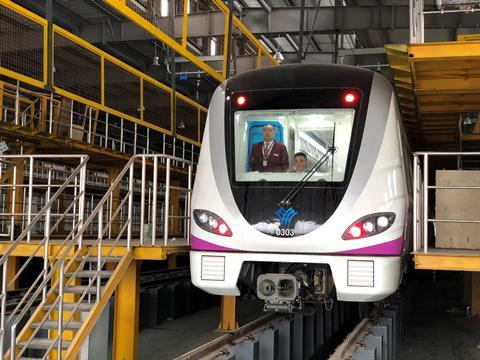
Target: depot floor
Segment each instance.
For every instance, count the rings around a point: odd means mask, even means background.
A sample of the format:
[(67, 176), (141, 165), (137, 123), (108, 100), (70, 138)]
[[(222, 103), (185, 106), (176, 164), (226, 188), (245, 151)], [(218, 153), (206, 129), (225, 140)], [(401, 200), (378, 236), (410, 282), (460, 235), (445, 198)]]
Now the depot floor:
[[(155, 328), (144, 329), (140, 334), (139, 341), (139, 360), (160, 359), (173, 359), (213, 339), (222, 335), (223, 333), (216, 330), (219, 323), (220, 308), (216, 306), (199, 312), (170, 321), (165, 321)], [(237, 316), (239, 325), (243, 325), (259, 317), (263, 312), (263, 302), (255, 301), (247, 301), (239, 300), (237, 306)]]
[(464, 299), (464, 272), (418, 271), (415, 275), (417, 279), (416, 289), (410, 319), (406, 327), (403, 340), (398, 349), (396, 360), (480, 360), (480, 318), (468, 316), (467, 305)]

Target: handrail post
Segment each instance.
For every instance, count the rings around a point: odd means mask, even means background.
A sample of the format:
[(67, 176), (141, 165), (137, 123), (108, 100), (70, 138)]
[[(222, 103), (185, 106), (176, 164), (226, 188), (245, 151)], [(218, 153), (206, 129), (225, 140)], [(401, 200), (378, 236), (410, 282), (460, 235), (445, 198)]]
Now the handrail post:
[[(175, 157), (176, 157), (176, 137), (173, 137), (173, 143), (172, 156)], [(168, 162), (168, 159), (167, 160)]]
[(157, 190), (158, 174), (158, 156), (154, 156), (153, 175), (153, 179), (152, 200), (151, 206), (152, 210), (152, 236), (151, 243), (152, 241), (152, 246), (154, 246), (156, 241), (156, 234), (157, 212), (157, 194), (158, 188)]
[(137, 123), (134, 123), (134, 142), (133, 147), (134, 145), (133, 154), (134, 155), (138, 154), (137, 153), (136, 151), (137, 149)]
[[(30, 226), (31, 222), (32, 209), (33, 191), (33, 169), (34, 157), (30, 155), (29, 160), (29, 178), (28, 189), (29, 193), (28, 194), (27, 215), (27, 226)], [(31, 230), (30, 228), (27, 234), (27, 242), (30, 242), (31, 238)]]
[(128, 215), (127, 242), (127, 249), (131, 251), (132, 224), (133, 226), (133, 184), (134, 166), (134, 162), (132, 161), (129, 172), (129, 190), (128, 211)]
[(19, 88), (20, 84), (20, 81), (17, 81), (16, 91), (15, 102), (15, 125), (18, 125), (19, 116), (20, 108), (20, 92)]
[(64, 291), (64, 264), (63, 259), (60, 266), (60, 269), (59, 294), (60, 302), (59, 300), (58, 322), (58, 327), (57, 329), (58, 333), (57, 338), (58, 336), (57, 349), (57, 360), (61, 360), (62, 356), (62, 349), (63, 317), (63, 313)]
[(123, 152), (123, 139), (124, 133), (123, 135), (124, 125), (123, 127), (124, 123), (123, 117), (122, 119), (121, 117), (121, 121), (120, 124), (121, 122), (120, 135), (120, 151)]
[(71, 140), (73, 137), (73, 127), (74, 109), (74, 101), (72, 98), (71, 103), (70, 120), (70, 130), (69, 128), (70, 135)]
[(142, 163), (141, 184), (141, 193), (140, 214), (140, 246), (143, 246), (144, 240), (144, 233), (145, 211), (145, 198), (146, 176), (146, 155), (142, 155)]
[(49, 134), (51, 134), (53, 130), (53, 93), (51, 93), (50, 99), (49, 116)]
[(428, 153), (424, 153), (424, 180), (423, 209), (423, 233), (424, 251), (425, 255), (428, 251), (428, 201), (429, 197), (428, 190), (428, 182), (429, 178), (428, 173), (429, 170), (428, 165), (429, 162)]
[(111, 239), (112, 237), (112, 227), (113, 219), (112, 221), (113, 211), (112, 209), (113, 205), (113, 192), (111, 192), (109, 197), (108, 212), (108, 217), (111, 221), (112, 220), (108, 228), (108, 238)]
[[(164, 154), (166, 154), (166, 136), (164, 132), (163, 134), (162, 150), (163, 155)], [(162, 159), (163, 161), (163, 158)]]
[[(78, 225), (81, 230), (82, 227), (84, 218), (85, 200), (85, 194), (86, 180), (87, 168), (86, 164), (84, 164), (80, 171), (80, 180), (79, 189), (80, 193), (79, 200), (79, 210)], [(83, 242), (83, 233), (80, 235), (78, 239), (79, 248), (82, 248)], [(81, 163), (83, 163), (85, 159), (81, 156)]]
[(77, 200), (78, 182), (78, 178), (79, 177), (75, 176), (74, 183), (74, 199), (73, 210), (72, 225), (72, 229), (74, 229), (76, 225), (77, 207)]
[(191, 214), (190, 216), (191, 210), (191, 203), (192, 183), (192, 171), (193, 163), (190, 163), (188, 167), (188, 182), (187, 203), (187, 215), (186, 213), (187, 219), (187, 244), (190, 245), (190, 236), (191, 218)]
[(8, 257), (7, 259), (3, 264), (2, 275), (2, 292), (1, 309), (0, 330), (1, 334), (0, 343), (0, 355), (3, 360), (4, 350), (5, 328), (6, 308), (7, 286), (7, 277)]
[(16, 195), (17, 187), (16, 183), (17, 179), (17, 164), (15, 161), (13, 171), (13, 180), (12, 185), (13, 183), (12, 194), (12, 204), (11, 211), (12, 215), (11, 220), (10, 239), (12, 243), (14, 241), (15, 233), (15, 217), (16, 199)]
[[(46, 213), (44, 229), (45, 242), (44, 249), (44, 262), (43, 266), (44, 276), (45, 281), (47, 276), (48, 270), (48, 263), (49, 247), (50, 229), (50, 225), (51, 207), (48, 207)], [(50, 202), (51, 190), (51, 183), (52, 169), (49, 169), (48, 172), (47, 188), (46, 199), (46, 203)], [(43, 300), (45, 300), (47, 296), (47, 289), (46, 285), (43, 289)]]
[(99, 211), (98, 216), (98, 242), (97, 265), (97, 287), (96, 302), (100, 302), (101, 288), (101, 270), (102, 250), (103, 228), (103, 204), (102, 204)]
[(91, 140), (92, 122), (92, 107), (89, 107), (89, 119), (88, 126), (87, 143), (91, 144)]
[(109, 112), (105, 113), (105, 148), (108, 148), (108, 142), (109, 124)]
[(417, 210), (418, 202), (418, 167), (417, 169), (418, 163), (418, 155), (414, 153), (413, 162), (413, 250), (415, 253), (418, 249), (417, 248), (417, 232), (418, 224), (417, 226), (418, 218), (417, 220), (418, 214)]
[(147, 139), (146, 150), (146, 154), (150, 153), (149, 152), (150, 142), (150, 128), (147, 127)]
[[(182, 141), (182, 158), (183, 160), (187, 159), (185, 157), (185, 141)], [(182, 162), (182, 168), (186, 167), (185, 166), (185, 162)]]
[(165, 197), (164, 206), (165, 204), (164, 213), (164, 246), (167, 246), (168, 242), (168, 238), (169, 216), (169, 205), (170, 183), (170, 173), (171, 159), (167, 157), (166, 164), (166, 174), (165, 193)]
[(17, 348), (16, 339), (16, 330), (18, 323), (14, 323), (11, 327), (11, 334), (10, 355), (10, 359), (16, 359), (16, 346)]

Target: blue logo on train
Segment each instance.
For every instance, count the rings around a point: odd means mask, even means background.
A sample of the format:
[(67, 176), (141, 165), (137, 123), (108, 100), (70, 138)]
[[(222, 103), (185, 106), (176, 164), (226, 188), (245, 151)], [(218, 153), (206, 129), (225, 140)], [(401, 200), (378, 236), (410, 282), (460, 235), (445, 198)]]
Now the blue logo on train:
[(280, 218), (280, 222), (281, 226), (288, 227), (290, 227), (291, 221), (292, 221), (294, 217), (298, 215), (298, 213), (293, 207), (289, 207), (288, 209), (281, 207), (275, 211), (275, 214)]

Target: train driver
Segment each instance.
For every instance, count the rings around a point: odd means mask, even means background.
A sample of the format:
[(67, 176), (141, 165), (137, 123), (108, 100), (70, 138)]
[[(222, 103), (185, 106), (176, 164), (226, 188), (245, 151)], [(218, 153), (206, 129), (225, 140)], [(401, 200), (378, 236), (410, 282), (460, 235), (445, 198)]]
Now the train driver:
[(296, 152), (294, 156), (294, 161), (295, 171), (298, 173), (306, 172), (308, 167), (308, 162), (307, 155), (303, 152)]
[(263, 125), (263, 141), (254, 144), (252, 150), (250, 158), (250, 167), (251, 171), (269, 172), (282, 171), (288, 170), (289, 164), (288, 153), (285, 145), (275, 141), (275, 127), (271, 124)]

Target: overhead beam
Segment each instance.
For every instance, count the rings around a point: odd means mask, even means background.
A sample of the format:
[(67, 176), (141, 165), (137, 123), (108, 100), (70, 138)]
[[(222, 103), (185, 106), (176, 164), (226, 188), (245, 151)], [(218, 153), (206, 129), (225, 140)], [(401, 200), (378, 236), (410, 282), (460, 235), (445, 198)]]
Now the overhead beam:
[[(368, 6), (336, 7), (319, 7), (314, 34), (341, 32), (346, 33), (362, 30), (386, 30), (409, 29), (409, 12), (408, 5), (398, 5), (394, 6)], [(242, 20), (253, 34), (269, 34), (273, 36), (286, 33), (294, 35), (299, 34), (298, 21), (301, 12), (299, 7), (273, 7), (267, 17), (263, 8), (243, 8)], [(225, 16), (222, 12), (188, 14), (188, 32), (196, 37), (223, 36), (224, 30)], [(425, 29), (442, 27), (443, 29), (474, 28), (480, 23), (480, 12), (475, 12), (461, 17), (450, 14), (442, 15), (440, 25), (437, 17), (425, 17)], [(153, 39), (153, 37), (131, 22), (112, 22), (112, 28), (115, 34), (125, 40)], [(110, 29), (102, 29), (107, 24), (89, 24), (81, 27), (80, 36), (91, 42), (98, 42), (100, 38), (110, 42), (111, 33)], [(315, 14), (315, 7), (306, 7), (305, 14), (305, 24), (312, 24)], [(181, 38), (183, 16), (177, 16), (175, 20), (175, 38)], [(168, 18), (159, 20), (158, 27), (167, 26)]]
[[(400, 5), (386, 6), (359, 6), (319, 7), (314, 33), (333, 32), (335, 29), (343, 33), (361, 30), (382, 30), (409, 29), (409, 5)], [(271, 12), (271, 16), (268, 20), (262, 13), (262, 9), (243, 9), (243, 20), (246, 26), (254, 33), (298, 33), (298, 20), (300, 16), (300, 7), (274, 7)], [(446, 16), (442, 14), (441, 25), (437, 17), (425, 17), (425, 28), (450, 28), (455, 29), (459, 26), (466, 27), (475, 27), (480, 21), (480, 13), (473, 13), (463, 16), (450, 14)], [(316, 10), (316, 6), (305, 8), (305, 22), (312, 25)]]
[[(328, 64), (332, 64), (332, 53), (307, 53), (303, 63), (320, 64), (318, 63)], [(237, 74), (248, 70), (255, 69), (257, 58), (256, 56), (238, 56), (236, 60), (237, 64)], [(203, 61), (213, 68), (218, 70), (222, 68), (223, 64), (223, 56), (213, 56), (211, 57), (201, 57), (202, 62)], [(180, 68), (177, 72), (195, 72), (199, 70), (198, 68), (183, 58), (177, 58), (176, 61)], [(284, 53), (285, 63), (292, 63), (296, 61), (297, 57), (296, 53)], [(344, 58), (344, 64), (349, 65), (356, 65), (360, 63), (359, 59), (352, 56)]]

